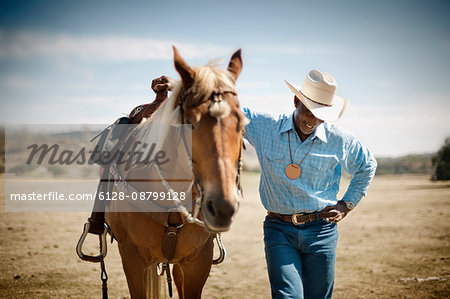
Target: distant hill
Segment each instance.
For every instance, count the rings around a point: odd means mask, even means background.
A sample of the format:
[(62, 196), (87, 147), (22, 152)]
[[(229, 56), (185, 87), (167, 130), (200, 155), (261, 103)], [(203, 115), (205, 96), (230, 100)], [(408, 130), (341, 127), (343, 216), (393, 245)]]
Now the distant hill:
[(403, 156), (397, 158), (381, 157), (377, 158), (378, 165), (376, 175), (395, 174), (428, 174), (431, 176), (434, 170), (432, 163), (432, 158), (433, 154), (413, 154), (409, 155)]

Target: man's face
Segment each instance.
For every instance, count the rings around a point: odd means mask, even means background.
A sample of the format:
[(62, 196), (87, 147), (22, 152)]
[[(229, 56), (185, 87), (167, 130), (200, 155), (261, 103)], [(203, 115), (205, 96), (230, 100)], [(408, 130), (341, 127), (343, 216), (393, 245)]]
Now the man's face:
[(323, 121), (315, 117), (303, 103), (295, 96), (294, 102), (296, 109), (294, 115), (294, 119), (297, 132), (299, 129), (301, 133), (305, 135), (309, 135), (314, 132), (317, 126), (324, 122)]

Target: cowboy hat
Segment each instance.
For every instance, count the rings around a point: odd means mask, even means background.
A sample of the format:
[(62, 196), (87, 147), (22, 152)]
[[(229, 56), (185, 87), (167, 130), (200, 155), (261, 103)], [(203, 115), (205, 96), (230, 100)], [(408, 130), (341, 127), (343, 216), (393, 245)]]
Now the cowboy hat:
[(297, 97), (313, 114), (317, 118), (324, 121), (334, 121), (340, 118), (348, 104), (348, 100), (335, 95), (337, 87), (337, 84), (335, 80), (330, 74), (316, 70), (309, 71), (309, 73), (300, 89), (298, 90), (293, 86), (289, 82), (285, 81), (288, 86), (294, 93)]

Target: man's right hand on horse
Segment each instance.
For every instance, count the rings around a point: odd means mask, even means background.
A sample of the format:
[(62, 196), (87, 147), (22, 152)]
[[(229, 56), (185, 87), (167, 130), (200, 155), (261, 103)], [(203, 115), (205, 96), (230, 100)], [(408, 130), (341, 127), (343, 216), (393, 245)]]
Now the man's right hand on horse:
[(172, 90), (175, 85), (175, 80), (169, 77), (163, 75), (163, 76), (160, 77), (153, 80), (152, 79), (151, 87), (153, 91), (157, 94), (162, 94)]

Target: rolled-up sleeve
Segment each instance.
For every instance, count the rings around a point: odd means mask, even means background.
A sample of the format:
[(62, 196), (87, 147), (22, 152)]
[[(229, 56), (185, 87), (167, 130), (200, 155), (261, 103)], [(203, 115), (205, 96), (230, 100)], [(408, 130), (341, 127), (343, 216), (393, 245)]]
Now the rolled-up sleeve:
[(367, 195), (367, 190), (371, 182), (375, 175), (377, 164), (376, 160), (372, 153), (357, 140), (353, 139), (347, 147), (346, 154), (342, 166), (352, 177), (348, 188), (342, 199), (346, 202), (352, 202), (356, 206), (362, 198), (362, 197)]

